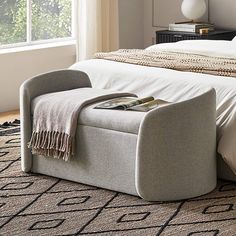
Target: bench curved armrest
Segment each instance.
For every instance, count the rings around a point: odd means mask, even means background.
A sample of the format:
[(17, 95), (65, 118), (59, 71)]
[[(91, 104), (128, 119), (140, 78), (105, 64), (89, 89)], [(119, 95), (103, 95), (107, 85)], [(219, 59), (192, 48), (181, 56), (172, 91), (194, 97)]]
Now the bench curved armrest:
[[(147, 200), (164, 199), (180, 199), (184, 196), (190, 197), (199, 195), (193, 188), (200, 192), (209, 191), (209, 188), (214, 188), (216, 184), (216, 163), (214, 167), (216, 156), (216, 99), (215, 90), (212, 89), (199, 96), (183, 102), (170, 104), (153, 110), (147, 113), (140, 126), (137, 148), (136, 171), (136, 188), (140, 196)], [(207, 176), (213, 181), (205, 185), (199, 186)]]
[(32, 162), (32, 156), (31, 152), (28, 148), (27, 145), (30, 140), (32, 131), (31, 110), (31, 101), (36, 97), (44, 94), (74, 89), (84, 87), (91, 87), (91, 83), (87, 74), (83, 72), (74, 70), (61, 70), (57, 71), (51, 72), (37, 76), (27, 80), (21, 85), (20, 90), (20, 109), (21, 131), (21, 146), (22, 168), (23, 171), (28, 172), (31, 170)]

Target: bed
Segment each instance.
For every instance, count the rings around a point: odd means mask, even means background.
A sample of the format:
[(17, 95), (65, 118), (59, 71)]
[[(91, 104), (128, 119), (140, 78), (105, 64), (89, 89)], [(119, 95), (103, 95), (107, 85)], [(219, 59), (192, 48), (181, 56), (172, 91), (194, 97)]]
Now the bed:
[[(217, 128), (218, 176), (221, 178), (236, 181), (236, 90), (236, 77), (219, 76), (199, 73), (187, 72), (183, 72), (175, 70), (153, 67), (137, 65), (107, 60), (97, 59), (86, 60), (79, 62), (71, 66), (70, 69), (83, 71), (89, 75), (93, 87), (98, 88), (130, 92), (134, 93), (142, 97), (151, 95), (151, 96), (172, 102), (177, 102), (186, 100), (200, 94), (207, 88), (215, 88), (217, 96), (217, 113), (216, 122)], [(181, 52), (193, 54), (210, 56), (226, 58), (236, 60), (236, 38), (231, 41), (212, 41), (205, 40), (183, 41), (175, 43), (161, 44), (152, 46), (146, 49), (150, 51), (160, 50), (164, 51)]]

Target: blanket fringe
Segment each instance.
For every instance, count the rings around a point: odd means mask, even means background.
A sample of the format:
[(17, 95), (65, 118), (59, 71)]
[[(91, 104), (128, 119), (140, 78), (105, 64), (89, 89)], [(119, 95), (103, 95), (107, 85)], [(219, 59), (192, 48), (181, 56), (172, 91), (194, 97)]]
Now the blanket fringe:
[(35, 155), (41, 155), (49, 157), (51, 157), (59, 159), (63, 159), (64, 161), (68, 161), (74, 154), (74, 138), (66, 133), (62, 133), (54, 131), (41, 131), (39, 132), (33, 131), (31, 139), (28, 145), (28, 147), (32, 149), (32, 153)]

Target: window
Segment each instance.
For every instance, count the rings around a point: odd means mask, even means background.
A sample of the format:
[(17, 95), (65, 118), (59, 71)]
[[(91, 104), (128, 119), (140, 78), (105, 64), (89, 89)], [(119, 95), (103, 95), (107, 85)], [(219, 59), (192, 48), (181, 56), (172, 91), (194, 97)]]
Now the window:
[(73, 25), (74, 17), (73, 10), (74, 0), (0, 0), (0, 48), (22, 46), (62, 40), (72, 39), (74, 35)]

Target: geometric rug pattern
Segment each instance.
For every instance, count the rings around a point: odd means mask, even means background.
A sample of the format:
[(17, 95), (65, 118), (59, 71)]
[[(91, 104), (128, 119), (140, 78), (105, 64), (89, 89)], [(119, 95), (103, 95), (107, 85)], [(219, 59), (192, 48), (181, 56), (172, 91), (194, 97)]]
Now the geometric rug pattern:
[(196, 198), (183, 201), (171, 202), (148, 202), (136, 197), (81, 184), (41, 175), (29, 174), (23, 173), (20, 168), (20, 131), (18, 122), (7, 124), (0, 126), (0, 235), (14, 236), (27, 235), (53, 235), (57, 236), (82, 235), (115, 235), (119, 236), (156, 235), (217, 236), (224, 236), (236, 235), (236, 183), (225, 181), (219, 181), (217, 188), (210, 194)]

